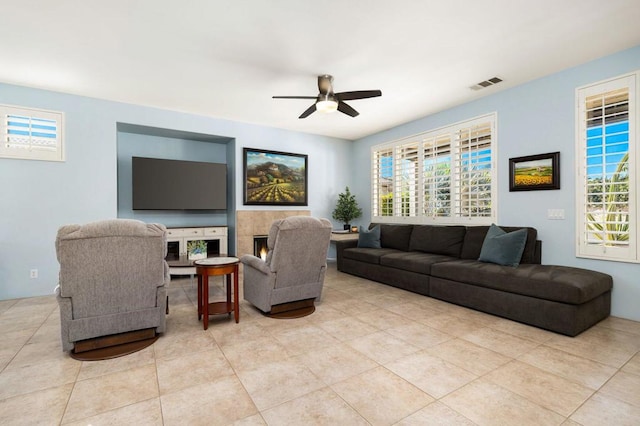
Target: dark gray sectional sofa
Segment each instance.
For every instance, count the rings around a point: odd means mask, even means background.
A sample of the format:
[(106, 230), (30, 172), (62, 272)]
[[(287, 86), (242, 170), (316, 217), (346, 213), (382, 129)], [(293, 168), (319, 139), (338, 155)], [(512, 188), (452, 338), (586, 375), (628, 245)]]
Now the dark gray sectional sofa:
[[(380, 248), (357, 248), (357, 241), (340, 241), (336, 243), (338, 270), (411, 291), (570, 336), (575, 336), (608, 316), (610, 312), (612, 277), (599, 272), (566, 266), (541, 265), (541, 242), (537, 240), (537, 230), (527, 227), (527, 239), (519, 266), (513, 267), (477, 261), (489, 226), (444, 226), (380, 224)], [(501, 227), (509, 233), (522, 228)]]

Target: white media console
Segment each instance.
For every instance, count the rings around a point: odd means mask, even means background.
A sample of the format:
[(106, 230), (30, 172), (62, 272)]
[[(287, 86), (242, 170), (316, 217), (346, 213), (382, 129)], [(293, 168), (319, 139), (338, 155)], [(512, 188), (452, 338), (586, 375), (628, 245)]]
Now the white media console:
[[(187, 257), (187, 244), (191, 241), (196, 241), (201, 240), (207, 242), (208, 253), (212, 255), (219, 254), (228, 254), (228, 236), (227, 227), (223, 226), (214, 226), (210, 227), (195, 227), (167, 228), (167, 243), (169, 247), (169, 254), (168, 259), (172, 256), (177, 257)], [(187, 267), (177, 266), (170, 266), (170, 275), (191, 275), (195, 274), (195, 267), (191, 266)]]

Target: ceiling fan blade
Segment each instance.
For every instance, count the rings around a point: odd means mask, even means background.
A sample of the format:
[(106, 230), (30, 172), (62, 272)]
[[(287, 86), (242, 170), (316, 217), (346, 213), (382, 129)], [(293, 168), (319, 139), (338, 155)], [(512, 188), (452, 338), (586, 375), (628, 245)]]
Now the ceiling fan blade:
[(360, 114), (354, 109), (350, 106), (344, 102), (343, 103), (342, 101), (338, 103), (338, 109), (339, 111), (352, 117), (356, 117)]
[(315, 99), (318, 97), (316, 96), (272, 96), (273, 99)]
[(302, 119), (307, 117), (316, 111), (316, 105), (315, 103), (313, 104), (299, 116), (299, 119)]
[(381, 96), (381, 90), (366, 90), (364, 91), (351, 91), (347, 92), (335, 93), (335, 97), (340, 101), (349, 100), (353, 100), (369, 98)]

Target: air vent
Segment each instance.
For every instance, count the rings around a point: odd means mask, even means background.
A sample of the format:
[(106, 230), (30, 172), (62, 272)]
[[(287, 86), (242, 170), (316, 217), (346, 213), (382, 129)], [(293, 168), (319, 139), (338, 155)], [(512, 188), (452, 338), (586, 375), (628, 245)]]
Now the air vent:
[(469, 88), (476, 91), (499, 83), (503, 81), (503, 80), (497, 77), (494, 77), (487, 80), (483, 81), (482, 81), (472, 86)]

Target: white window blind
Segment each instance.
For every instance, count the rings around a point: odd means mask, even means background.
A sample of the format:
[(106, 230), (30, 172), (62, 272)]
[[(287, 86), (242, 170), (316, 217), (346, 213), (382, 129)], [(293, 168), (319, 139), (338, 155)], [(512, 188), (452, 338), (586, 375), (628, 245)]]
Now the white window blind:
[(381, 216), (393, 216), (393, 153), (392, 149), (385, 149), (374, 153), (372, 164), (372, 181), (375, 195), (372, 199), (372, 204), (373, 210), (377, 212)]
[(457, 214), (462, 217), (490, 217), (492, 213), (491, 167), (492, 127), (491, 123), (485, 122), (459, 130), (456, 135), (457, 139), (457, 147), (454, 164), (458, 179), (456, 183), (455, 202), (455, 209)]
[(423, 142), (423, 156), (424, 160), (423, 173), (423, 180), (424, 202), (423, 215), (430, 217), (447, 217), (451, 215), (451, 201), (452, 197), (451, 190), (451, 137), (448, 133), (443, 135), (436, 135), (426, 138)]
[(490, 223), (495, 220), (495, 204), (496, 196), (494, 186), (496, 171), (493, 159), (495, 155), (495, 132), (496, 114), (485, 116), (372, 148), (372, 192), (374, 220), (401, 221), (405, 218), (412, 218), (410, 222), (473, 223)]
[(406, 144), (396, 147), (394, 157), (396, 162), (394, 184), (394, 200), (396, 200), (394, 211), (394, 216), (413, 217), (417, 215), (418, 203), (418, 182), (420, 174), (419, 171), (418, 142), (411, 142)]
[(636, 124), (638, 119), (636, 114), (637, 86), (637, 73), (577, 89), (577, 156), (579, 160), (577, 202), (578, 207), (577, 230), (578, 239), (577, 256), (635, 262), (639, 261), (637, 249), (638, 234), (637, 225), (637, 143)]
[(62, 131), (63, 119), (63, 114), (59, 112), (48, 111), (26, 108), (0, 105), (0, 133), (2, 137), (2, 143), (0, 147), (0, 157), (22, 159), (32, 159), (54, 161), (64, 161), (64, 156)]

